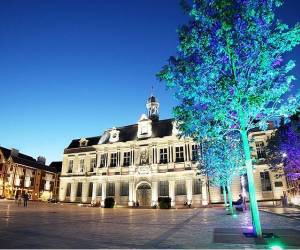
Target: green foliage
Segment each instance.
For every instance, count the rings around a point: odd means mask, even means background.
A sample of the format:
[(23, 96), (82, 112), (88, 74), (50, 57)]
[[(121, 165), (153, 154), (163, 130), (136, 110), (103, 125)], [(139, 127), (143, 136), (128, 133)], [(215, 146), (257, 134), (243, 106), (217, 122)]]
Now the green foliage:
[(189, 10), (190, 22), (178, 29), (179, 43), (176, 56), (170, 57), (168, 64), (164, 66), (158, 75), (159, 79), (166, 82), (168, 88), (172, 89), (179, 104), (174, 110), (174, 115), (180, 130), (183, 136), (189, 136), (199, 143), (209, 138), (220, 139), (235, 131), (240, 132), (244, 151), (249, 187), (249, 192), (254, 229), (258, 236), (262, 236), (251, 161), (247, 131), (256, 127), (266, 129), (269, 120), (282, 116), (286, 117), (296, 112), (300, 99), (300, 91), (293, 96), (290, 92), (294, 78), (290, 73), (295, 65), (293, 61), (285, 62), (283, 58), (284, 53), (291, 51), (294, 47), (300, 43), (300, 25), (298, 24), (291, 28), (277, 20), (274, 13), (282, 2), (278, 0), (192, 0), (190, 7), (185, 6), (185, 10)]
[(281, 5), (282, 1), (267, 0), (263, 1), (253, 0), (244, 1), (240, 0), (194, 0), (191, 6), (185, 1), (185, 10), (189, 11), (190, 19), (189, 23), (180, 27), (178, 31), (179, 38), (178, 53), (174, 56), (170, 57), (169, 62), (158, 74), (158, 78), (166, 82), (167, 86), (175, 91), (176, 99), (180, 102), (174, 110), (174, 115), (179, 124), (179, 128), (184, 135), (192, 136), (198, 141), (211, 136), (221, 136), (234, 130), (248, 130), (256, 127), (265, 128), (267, 122), (275, 117), (283, 116), (287, 117), (295, 111), (300, 99), (300, 92), (293, 96), (289, 94), (294, 78), (290, 73), (295, 66), (293, 61), (285, 62), (282, 57), (284, 53), (290, 51), (300, 43), (300, 25), (298, 24), (291, 28), (277, 20), (274, 14), (275, 8)]
[(158, 197), (159, 208), (162, 209), (170, 209), (171, 207), (171, 198), (169, 197)]
[(245, 173), (246, 169), (244, 165), (244, 154), (242, 146), (238, 136), (228, 136), (222, 139), (211, 139), (206, 141), (202, 143), (203, 165), (200, 171), (207, 175), (211, 183), (217, 186), (230, 186), (234, 177), (239, 176)]
[(113, 208), (115, 204), (115, 201), (113, 197), (107, 197), (106, 199), (105, 197), (104, 206), (106, 208)]

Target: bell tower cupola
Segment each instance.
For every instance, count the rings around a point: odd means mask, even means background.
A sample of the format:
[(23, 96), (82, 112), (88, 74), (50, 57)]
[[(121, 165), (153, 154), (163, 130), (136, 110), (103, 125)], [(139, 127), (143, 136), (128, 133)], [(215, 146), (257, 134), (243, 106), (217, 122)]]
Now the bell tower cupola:
[(158, 121), (159, 119), (159, 103), (157, 98), (152, 94), (150, 94), (152, 95), (148, 98), (146, 106), (148, 111), (148, 118), (152, 120), (153, 121)]

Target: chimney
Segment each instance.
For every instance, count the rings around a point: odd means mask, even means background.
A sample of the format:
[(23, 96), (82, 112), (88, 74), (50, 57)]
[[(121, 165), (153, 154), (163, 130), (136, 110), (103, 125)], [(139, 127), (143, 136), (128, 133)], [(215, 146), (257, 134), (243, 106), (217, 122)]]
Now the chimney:
[(11, 155), (17, 157), (19, 153), (19, 150), (18, 149), (12, 148), (11, 151)]
[(38, 156), (37, 158), (37, 162), (43, 165), (47, 164), (46, 163), (46, 158), (42, 156)]

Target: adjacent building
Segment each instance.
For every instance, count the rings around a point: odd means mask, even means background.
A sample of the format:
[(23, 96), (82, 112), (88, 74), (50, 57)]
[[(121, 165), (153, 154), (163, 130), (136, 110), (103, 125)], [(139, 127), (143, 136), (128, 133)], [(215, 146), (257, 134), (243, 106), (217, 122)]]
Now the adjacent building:
[(0, 196), (13, 199), (19, 194), (27, 192), (32, 200), (46, 200), (56, 197), (59, 183), (59, 163), (55, 163), (48, 166), (46, 164), (46, 160), (43, 156), (36, 159), (30, 156), (21, 153), (15, 149), (8, 149), (0, 146)]
[[(173, 119), (159, 120), (159, 101), (152, 95), (146, 102), (147, 115), (143, 114), (136, 124), (108, 129), (102, 135), (93, 137), (74, 139), (64, 151), (59, 193), (59, 200), (65, 202), (96, 203), (103, 204), (106, 197), (114, 197), (117, 206), (132, 206), (138, 201), (141, 206), (151, 206), (156, 205), (160, 196), (170, 196), (172, 201), (172, 206), (183, 206), (184, 202), (191, 203), (195, 206), (205, 206), (211, 203), (219, 203), (223, 202), (222, 190), (218, 187), (212, 187), (206, 177), (197, 175), (197, 165), (198, 145), (190, 138), (178, 137), (179, 133)], [(260, 201), (269, 201), (280, 199), (286, 189), (286, 182), (284, 177), (277, 178), (276, 173), (270, 172), (265, 161), (266, 156), (264, 147), (274, 128), (264, 131), (254, 131), (249, 134), (253, 155), (258, 160), (254, 171), (257, 196)], [(247, 195), (246, 178), (242, 176), (235, 179), (232, 184), (233, 198), (236, 199), (240, 193)]]
[[(296, 178), (287, 178), (288, 192), (292, 198), (292, 202), (295, 204), (300, 205), (300, 177)], [(292, 116), (291, 119), (290, 124), (294, 132), (299, 136), (300, 136), (300, 112), (298, 112), (298, 113)], [(299, 175), (299, 166), (298, 169), (295, 169), (295, 176)], [(298, 147), (295, 152), (300, 152), (300, 150)], [(299, 163), (300, 157), (300, 156), (296, 159), (293, 160), (298, 160)]]

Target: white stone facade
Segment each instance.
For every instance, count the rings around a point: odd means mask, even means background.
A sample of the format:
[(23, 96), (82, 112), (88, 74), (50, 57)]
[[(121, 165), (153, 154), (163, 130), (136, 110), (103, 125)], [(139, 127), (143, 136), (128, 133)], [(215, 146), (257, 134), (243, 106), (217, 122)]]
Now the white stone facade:
[[(190, 138), (178, 138), (173, 120), (153, 121), (143, 114), (137, 124), (108, 130), (101, 137), (75, 139), (64, 152), (62, 174), (60, 179), (59, 200), (65, 202), (97, 203), (103, 205), (105, 198), (113, 196), (117, 206), (132, 206), (138, 202), (142, 206), (152, 206), (157, 205), (159, 196), (170, 196), (172, 206), (182, 206), (185, 202), (190, 203), (194, 206), (204, 206), (210, 203), (222, 203), (223, 199), (220, 188), (211, 186), (205, 176), (196, 175), (197, 164), (194, 160), (197, 146)], [(280, 199), (286, 189), (286, 182), (284, 177), (276, 178), (276, 173), (270, 172), (265, 164), (261, 160), (254, 170), (257, 195), (258, 200), (269, 200)], [(253, 157), (256, 157), (258, 147), (260, 157), (263, 156), (263, 145), (272, 131), (268, 130), (264, 132), (252, 132), (249, 137), (252, 143)], [(233, 199), (237, 199), (239, 194), (244, 193), (241, 183), (242, 177), (236, 177), (232, 184)], [(148, 100), (147, 107), (151, 107)]]
[[(139, 200), (137, 198), (143, 199), (144, 192), (148, 199), (139, 201), (140, 205), (156, 205), (159, 196), (166, 196), (160, 194), (160, 185), (164, 181), (168, 181), (168, 194), (172, 199), (173, 206), (177, 203), (182, 204), (186, 201), (197, 201), (198, 205), (208, 204), (207, 196), (207, 182), (205, 176), (196, 176), (196, 162), (192, 161), (192, 155), (191, 146), (195, 144), (190, 140), (180, 139), (172, 135), (167, 138), (153, 138), (146, 140), (132, 142), (97, 145), (94, 146), (94, 151), (83, 153), (78, 153), (64, 154), (62, 174), (60, 181), (60, 193), (59, 197), (61, 201), (80, 202), (89, 202), (93, 201), (103, 203), (105, 198), (109, 195), (107, 189), (108, 183), (114, 183), (115, 199), (117, 205), (127, 206), (131, 206)], [(176, 147), (184, 147), (184, 162), (175, 162), (176, 157), (175, 152)], [(181, 181), (185, 181), (185, 194), (181, 195), (176, 195), (176, 181)], [(160, 149), (167, 149), (168, 163), (160, 163)], [(202, 188), (202, 192), (193, 193), (193, 182), (201, 180)], [(124, 166), (124, 154), (130, 152), (130, 166)], [(110, 166), (112, 154), (117, 154), (117, 162), (115, 167)], [(76, 197), (78, 184), (76, 183), (82, 183), (82, 188), (81, 197)], [(97, 161), (96, 166), (91, 169), (90, 166), (91, 159), (96, 157)], [(72, 173), (68, 173), (69, 161), (73, 161), (73, 169)], [(100, 166), (101, 155), (107, 156), (104, 163), (104, 166)], [(120, 192), (120, 185), (124, 186), (128, 185), (128, 191)], [(81, 171), (79, 166), (82, 159), (84, 159), (84, 171)], [(66, 196), (68, 183), (71, 186), (70, 195)], [(149, 194), (143, 190), (149, 189)]]

